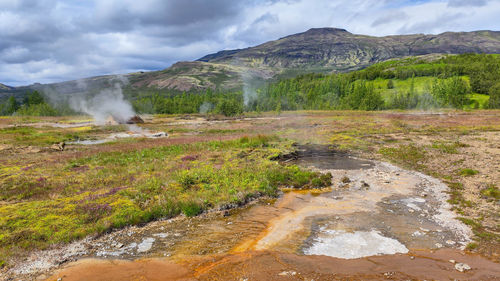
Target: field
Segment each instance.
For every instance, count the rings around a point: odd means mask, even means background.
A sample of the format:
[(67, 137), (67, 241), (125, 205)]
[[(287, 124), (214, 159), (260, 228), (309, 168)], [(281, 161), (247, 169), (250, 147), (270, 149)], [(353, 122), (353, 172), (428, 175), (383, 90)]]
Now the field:
[[(294, 165), (280, 163), (277, 159), (296, 150), (294, 143), (328, 144), (362, 158), (388, 161), (407, 169), (420, 171), (443, 181), (449, 187), (450, 202), (456, 215), (474, 230), (474, 240), (466, 248), (498, 261), (500, 253), (499, 189), (500, 175), (500, 111), (482, 110), (473, 112), (455, 111), (428, 112), (406, 111), (361, 112), (353, 111), (306, 111), (253, 114), (240, 118), (194, 115), (184, 116), (164, 115), (146, 116), (144, 124), (137, 125), (143, 130), (168, 132), (168, 138), (118, 138), (108, 142), (92, 145), (70, 144), (74, 140), (97, 140), (130, 130), (126, 125), (106, 126), (94, 126), (86, 116), (25, 118), (8, 117), (0, 119), (0, 263), (5, 271), (37, 250), (54, 248), (90, 235), (97, 236), (123, 227), (182, 215), (190, 217), (212, 210), (223, 210), (243, 205), (259, 197), (277, 197), (281, 188), (320, 188), (330, 185), (330, 177)], [(62, 151), (53, 145), (66, 141), (66, 145)]]

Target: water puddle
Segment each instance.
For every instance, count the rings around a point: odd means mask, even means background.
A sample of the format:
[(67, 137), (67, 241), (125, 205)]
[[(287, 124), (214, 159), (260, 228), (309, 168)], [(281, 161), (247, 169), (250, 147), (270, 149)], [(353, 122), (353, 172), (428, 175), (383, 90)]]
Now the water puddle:
[(84, 145), (94, 145), (114, 141), (121, 139), (132, 138), (148, 138), (152, 139), (157, 138), (163, 138), (168, 137), (168, 134), (164, 132), (157, 132), (153, 133), (148, 131), (143, 130), (145, 131), (137, 132), (127, 132), (111, 134), (111, 135), (103, 139), (91, 140), (80, 140), (69, 142), (67, 143), (69, 144)]

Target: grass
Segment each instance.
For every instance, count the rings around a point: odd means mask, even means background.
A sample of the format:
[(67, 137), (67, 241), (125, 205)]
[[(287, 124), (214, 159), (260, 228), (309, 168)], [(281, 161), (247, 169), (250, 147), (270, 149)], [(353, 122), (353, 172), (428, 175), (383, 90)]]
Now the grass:
[(481, 189), (481, 194), (487, 198), (490, 199), (500, 200), (500, 192), (499, 188), (495, 185), (491, 184), (486, 188), (482, 190)]
[(459, 153), (458, 149), (462, 147), (466, 147), (466, 145), (458, 141), (452, 142), (435, 141), (431, 146), (434, 149), (442, 153), (452, 154), (456, 154)]
[(478, 174), (480, 172), (478, 171), (473, 169), (467, 168), (465, 168), (458, 171), (459, 175), (464, 176), (473, 176)]
[(107, 134), (126, 131), (129, 129), (123, 125), (117, 125), (115, 126), (88, 126), (76, 128), (68, 128), (46, 127), (37, 128), (35, 127), (21, 126), (1, 128), (0, 131), (0, 143), (4, 144), (8, 144), (16, 146), (27, 146), (46, 147), (56, 143), (81, 139), (95, 139)]
[(399, 164), (402, 164), (403, 166), (415, 169), (422, 169), (423, 165), (422, 163), (426, 156), (425, 148), (417, 146), (413, 144), (408, 145), (400, 145), (396, 147), (385, 147), (380, 149), (379, 153), (385, 157)]
[(305, 170), (293, 165), (283, 166), (272, 160), (281, 154), (291, 151), (291, 142), (270, 136), (253, 136), (233, 140), (162, 146), (125, 152), (105, 152), (85, 157), (70, 159), (62, 163), (49, 163), (41, 167), (13, 169), (7, 177), (12, 184), (4, 180), (0, 190), (4, 200), (15, 200), (0, 206), (0, 253), (7, 256), (18, 251), (44, 248), (55, 243), (68, 242), (92, 234), (105, 232), (111, 229), (179, 215), (194, 216), (208, 209), (217, 208), (226, 204), (243, 204), (252, 198), (265, 195), (276, 196), (279, 186), (301, 188), (330, 186), (331, 177)]

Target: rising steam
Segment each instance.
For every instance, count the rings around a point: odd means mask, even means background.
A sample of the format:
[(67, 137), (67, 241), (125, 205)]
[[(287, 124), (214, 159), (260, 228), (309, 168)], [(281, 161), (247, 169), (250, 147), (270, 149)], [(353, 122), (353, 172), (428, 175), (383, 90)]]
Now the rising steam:
[(98, 124), (104, 124), (107, 118), (111, 116), (118, 121), (123, 123), (135, 115), (135, 113), (130, 103), (124, 99), (121, 83), (115, 83), (113, 88), (100, 91), (97, 95), (87, 99), (77, 96), (70, 99), (69, 104), (72, 109), (76, 111), (88, 114), (94, 117), (95, 122)]

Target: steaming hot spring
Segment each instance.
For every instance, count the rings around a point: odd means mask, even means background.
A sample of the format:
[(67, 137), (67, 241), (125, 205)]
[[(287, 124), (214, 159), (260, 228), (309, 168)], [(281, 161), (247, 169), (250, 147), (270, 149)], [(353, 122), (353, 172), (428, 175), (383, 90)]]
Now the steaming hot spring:
[(165, 132), (152, 132), (146, 129), (143, 129), (135, 124), (143, 124), (144, 120), (139, 116), (135, 115), (127, 119), (121, 119), (116, 117), (110, 114), (106, 120), (106, 125), (115, 125), (124, 124), (128, 125), (129, 131), (124, 133), (119, 133), (111, 135), (110, 138), (115, 138), (115, 139), (119, 138), (138, 137), (157, 138), (166, 137), (169, 135)]
[(146, 129), (143, 129), (135, 124), (143, 124), (144, 120), (140, 116), (136, 115), (129, 118), (119, 118), (110, 114), (106, 119), (103, 125), (128, 125), (128, 131), (119, 133), (114, 133), (103, 139), (93, 140), (80, 140), (68, 143), (71, 144), (80, 144), (87, 145), (98, 144), (124, 138), (161, 138), (168, 137), (168, 134), (165, 132), (152, 132)]

